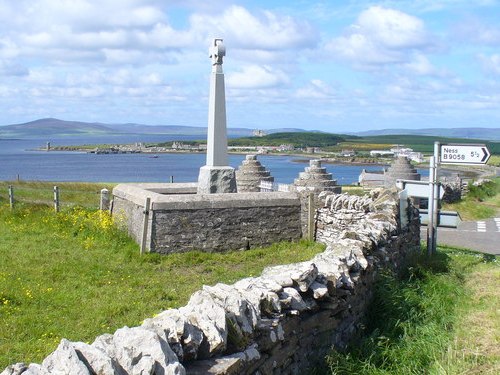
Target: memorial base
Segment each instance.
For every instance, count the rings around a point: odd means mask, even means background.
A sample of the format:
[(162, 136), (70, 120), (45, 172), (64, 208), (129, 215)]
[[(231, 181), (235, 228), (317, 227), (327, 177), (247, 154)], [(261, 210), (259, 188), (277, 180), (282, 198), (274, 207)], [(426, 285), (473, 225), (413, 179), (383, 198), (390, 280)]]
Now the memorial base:
[(198, 181), (198, 188), (197, 193), (200, 194), (229, 193), (237, 193), (237, 188), (235, 174), (235, 169), (229, 166), (225, 167), (217, 166), (218, 167), (210, 166), (202, 166), (200, 170)]

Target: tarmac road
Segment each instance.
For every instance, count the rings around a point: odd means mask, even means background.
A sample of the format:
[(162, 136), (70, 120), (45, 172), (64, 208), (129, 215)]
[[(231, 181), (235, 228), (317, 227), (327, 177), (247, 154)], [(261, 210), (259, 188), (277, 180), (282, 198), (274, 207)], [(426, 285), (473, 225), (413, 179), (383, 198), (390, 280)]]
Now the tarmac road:
[[(459, 224), (458, 228), (442, 228), (438, 227), (437, 232), (437, 241), (438, 245), (446, 245), (469, 249), (488, 254), (500, 255), (500, 218), (493, 218), (491, 219), (476, 221), (464, 221)], [(427, 234), (427, 226), (421, 226), (421, 239), (425, 242)]]

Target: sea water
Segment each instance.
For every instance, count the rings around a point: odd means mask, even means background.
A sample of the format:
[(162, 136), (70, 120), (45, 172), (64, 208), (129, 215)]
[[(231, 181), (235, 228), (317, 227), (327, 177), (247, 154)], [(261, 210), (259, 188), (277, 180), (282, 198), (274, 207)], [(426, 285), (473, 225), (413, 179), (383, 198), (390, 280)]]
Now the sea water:
[[(172, 177), (175, 182), (193, 182), (197, 180), (200, 167), (205, 164), (206, 157), (205, 153), (179, 153), (157, 154), (158, 158), (152, 158), (150, 154), (97, 154), (57, 151), (35, 151), (36, 149), (45, 147), (47, 140), (34, 139), (26, 140), (0, 140), (0, 180), (14, 180), (18, 178), (25, 180), (54, 181), (122, 182), (169, 182)], [(287, 184), (291, 183), (307, 165), (302, 158), (295, 156), (281, 156), (259, 155), (258, 160), (270, 171), (276, 182)], [(139, 138), (135, 136), (107, 137), (88, 137), (68, 138), (51, 140), (51, 146), (113, 143), (158, 142), (177, 140), (190, 140), (185, 136), (170, 136), (146, 135)], [(359, 175), (366, 166), (323, 164), (340, 185), (357, 183)], [(246, 156), (230, 154), (229, 159), (230, 166), (237, 168)], [(373, 170), (382, 170), (381, 166), (369, 168)], [(425, 170), (420, 172), (426, 174)]]

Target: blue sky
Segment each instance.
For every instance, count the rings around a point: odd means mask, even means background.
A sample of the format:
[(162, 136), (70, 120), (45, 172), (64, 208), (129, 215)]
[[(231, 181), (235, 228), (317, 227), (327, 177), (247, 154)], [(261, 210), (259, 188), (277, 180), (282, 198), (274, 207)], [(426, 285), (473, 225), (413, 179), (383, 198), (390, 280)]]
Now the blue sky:
[(500, 127), (500, 2), (496, 0), (302, 1), (220, 1), (212, 2), (193, 0), (0, 0), (0, 125), (20, 123), (46, 117), (93, 122), (206, 126), (210, 63), (208, 47), (212, 38), (223, 37), (227, 51), (225, 62), (228, 127), (268, 128), (293, 127), (337, 133), (392, 128), (463, 127)]

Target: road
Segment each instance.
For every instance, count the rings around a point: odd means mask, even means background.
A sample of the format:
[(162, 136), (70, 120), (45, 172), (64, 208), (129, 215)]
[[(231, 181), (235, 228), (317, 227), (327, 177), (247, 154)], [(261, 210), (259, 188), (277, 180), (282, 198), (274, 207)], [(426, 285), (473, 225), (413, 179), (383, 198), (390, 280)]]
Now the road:
[[(493, 218), (491, 219), (476, 221), (464, 221), (459, 224), (458, 228), (438, 228), (437, 239), (438, 245), (446, 245), (469, 249), (489, 254), (500, 255), (500, 218)], [(421, 237), (424, 242), (426, 240), (427, 226), (421, 226)]]

